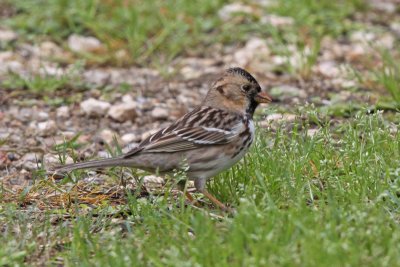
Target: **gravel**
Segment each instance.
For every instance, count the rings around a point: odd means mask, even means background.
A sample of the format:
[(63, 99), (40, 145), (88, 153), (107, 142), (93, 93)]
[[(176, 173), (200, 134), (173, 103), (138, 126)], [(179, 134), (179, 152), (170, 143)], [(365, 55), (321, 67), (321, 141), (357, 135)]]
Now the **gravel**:
[(95, 98), (90, 98), (80, 103), (80, 106), (84, 113), (89, 116), (101, 116), (105, 115), (111, 106), (111, 104), (107, 102), (94, 99)]
[(94, 52), (103, 48), (103, 46), (99, 40), (97, 38), (88, 36), (82, 36), (74, 34), (68, 37), (68, 46), (72, 51), (82, 53)]

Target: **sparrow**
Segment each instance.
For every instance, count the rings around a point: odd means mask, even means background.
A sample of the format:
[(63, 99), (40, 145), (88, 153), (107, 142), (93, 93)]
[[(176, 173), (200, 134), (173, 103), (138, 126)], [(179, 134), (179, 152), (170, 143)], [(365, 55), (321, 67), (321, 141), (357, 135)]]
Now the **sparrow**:
[[(200, 105), (167, 127), (159, 130), (141, 142), (138, 146), (127, 153), (117, 157), (99, 160), (75, 163), (62, 166), (55, 169), (55, 173), (66, 173), (79, 169), (113, 167), (113, 166), (132, 167), (163, 175), (169, 175), (186, 164), (186, 172), (188, 179), (193, 180), (196, 189), (222, 210), (228, 210), (226, 206), (206, 190), (206, 180), (229, 168), (242, 159), (254, 141), (255, 133), (255, 128), (253, 120), (253, 115), (259, 103), (268, 103), (272, 101), (271, 97), (266, 93), (261, 91), (260, 85), (250, 73), (239, 67), (227, 69), (220, 78), (216, 80)], [(187, 191), (186, 196), (191, 201), (195, 200)]]

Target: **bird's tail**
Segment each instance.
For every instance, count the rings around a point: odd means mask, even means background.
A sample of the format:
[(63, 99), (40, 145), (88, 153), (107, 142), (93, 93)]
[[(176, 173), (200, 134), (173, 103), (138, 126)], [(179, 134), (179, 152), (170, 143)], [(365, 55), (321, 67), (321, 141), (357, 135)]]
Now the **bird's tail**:
[(125, 160), (121, 157), (116, 157), (118, 158), (113, 158), (97, 160), (92, 161), (75, 163), (59, 166), (52, 168), (51, 172), (58, 173), (66, 173), (70, 172), (74, 170), (82, 169), (97, 168), (101, 168), (119, 166), (126, 167), (131, 165)]

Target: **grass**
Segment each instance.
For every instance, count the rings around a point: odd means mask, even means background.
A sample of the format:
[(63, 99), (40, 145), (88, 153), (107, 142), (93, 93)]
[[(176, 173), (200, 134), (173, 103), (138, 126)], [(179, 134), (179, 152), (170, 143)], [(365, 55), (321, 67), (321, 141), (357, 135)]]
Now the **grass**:
[[(362, 13), (368, 11), (368, 3), (362, 0), (342, 1), (333, 1), (325, 0), (321, 1), (313, 0), (289, 0), (287, 1), (277, 1), (275, 4), (268, 8), (268, 12), (282, 16), (293, 18), (294, 22), (293, 24), (282, 29), (277, 29), (272, 27), (267, 29), (268, 34), (272, 37), (273, 43), (271, 47), (276, 53), (286, 57), (287, 61), (284, 67), (285, 71), (290, 73), (300, 80), (309, 80), (313, 75), (312, 69), (317, 62), (321, 47), (322, 40), (327, 37), (336, 38), (346, 38), (350, 32), (361, 27), (358, 23), (351, 19), (357, 13)], [(295, 51), (291, 51), (287, 48), (290, 44), (296, 47)]]
[[(141, 185), (129, 190), (129, 179), (121, 177), (121, 169), (116, 168), (99, 175), (100, 184), (88, 182), (86, 172), (78, 171), (70, 178), (57, 183), (45, 177), (43, 169), (35, 173), (35, 184), (13, 195), (5, 185), (6, 177), (2, 177), (0, 187), (0, 266), (62, 265), (69, 266), (362, 266), (396, 266), (400, 264), (400, 152), (399, 113), (383, 114), (375, 110), (370, 114), (363, 108), (365, 104), (346, 102), (317, 112), (304, 110), (298, 112), (305, 120), (299, 120), (293, 125), (283, 125), (276, 130), (258, 129), (257, 141), (246, 158), (240, 163), (209, 182), (208, 189), (221, 200), (237, 209), (236, 215), (226, 215), (207, 205), (202, 209), (183, 205), (185, 199), (171, 191), (173, 180), (161, 191), (143, 195)], [(20, 41), (39, 42), (50, 39), (66, 49), (68, 36), (75, 34), (95, 36), (105, 44), (105, 50), (74, 56), (86, 60), (85, 68), (90, 65), (122, 66), (127, 65), (166, 66), (178, 56), (196, 56), (209, 55), (207, 49), (214, 50), (214, 44), (239, 46), (254, 36), (268, 39), (272, 53), (292, 57), (289, 46), (295, 46), (301, 57), (299, 66), (295, 68), (288, 63), (282, 70), (302, 79), (311, 78), (313, 66), (318, 62), (322, 38), (344, 38), (359, 26), (352, 18), (356, 12), (363, 12), (368, 9), (363, 0), (339, 1), (294, 0), (280, 1), (272, 7), (263, 7), (266, 13), (292, 17), (295, 23), (281, 29), (260, 23), (260, 14), (238, 14), (225, 23), (216, 15), (226, 1), (140, 1), (108, 0), (52, 0), (8, 1), (0, 4), (12, 9), (12, 16), (2, 20), (20, 34)], [(42, 95), (57, 104), (70, 100), (64, 98), (66, 92), (74, 92), (67, 97), (80, 97), (79, 92), (90, 87), (74, 76), (33, 75), (29, 76), (12, 74), (1, 82), (1, 88), (35, 97)], [(384, 88), (395, 103), (399, 104), (398, 83), (399, 69), (394, 56), (382, 54), (383, 67), (370, 71), (375, 86)], [(55, 147), (62, 162), (67, 154), (76, 159), (76, 151), (82, 148), (77, 136)], [(133, 170), (128, 176), (141, 184), (142, 174)], [(119, 88), (103, 88), (103, 91), (132, 90), (128, 84)], [(117, 57), (117, 51), (124, 51), (129, 56)], [(335, 118), (318, 118), (324, 112)], [(109, 153), (121, 153), (118, 145), (116, 151), (108, 147)], [(309, 128), (317, 128), (315, 135), (310, 135)], [(103, 186), (110, 193), (106, 196), (102, 193)], [(337, 117), (346, 117), (347, 121), (337, 121)], [(175, 178), (180, 179), (183, 175), (178, 173)]]
[[(99, 1), (95, 0), (81, 1), (75, 0), (71, 1), (61, 0), (50, 1), (46, 0), (40, 0), (28, 1), (18, 0), (12, 2), (17, 11), (18, 15), (8, 20), (8, 24), (17, 29), (23, 35), (28, 37), (47, 36), (58, 42), (62, 42), (72, 33), (95, 36), (107, 45), (107, 52), (101, 55), (95, 60), (99, 64), (107, 62), (121, 65), (134, 63), (139, 64), (148, 63), (149, 58), (169, 61), (179, 53), (185, 52), (190, 54), (190, 49), (197, 47), (201, 44), (206, 46), (212, 39), (211, 33), (207, 39), (207, 33), (213, 32), (218, 24), (218, 18), (214, 14), (222, 5), (224, 1), (204, 1), (200, 2), (174, 1), (125, 1), (121, 0)], [(120, 50), (127, 52), (129, 56), (119, 59), (115, 56), (115, 52)], [(43, 11), (43, 6), (47, 7)]]
[(350, 19), (357, 12), (362, 12), (368, 10), (368, 5), (366, 1), (360, 0), (352, 0), (348, 1), (344, 0), (337, 1), (321, 0), (323, 1), (313, 0), (290, 0), (282, 2), (278, 2), (270, 10), (279, 15), (293, 17), (295, 21), (294, 27), (297, 31), (296, 34), (299, 38), (299, 40), (306, 40), (311, 36), (319, 36), (330, 35), (335, 37), (347, 34), (349, 30), (353, 29), (355, 25)]
[(383, 51), (381, 54), (383, 63), (381, 68), (374, 73), (375, 78), (378, 84), (382, 85), (383, 87), (390, 95), (397, 108), (400, 109), (400, 66), (397, 61), (389, 51)]
[[(295, 24), (284, 31), (274, 34), (274, 27), (260, 23), (261, 17), (259, 13), (249, 14), (236, 14), (228, 21), (223, 21), (219, 18), (218, 11), (228, 2), (220, 0), (216, 1), (189, 2), (181, 0), (177, 1), (135, 1), (113, 0), (106, 1), (90, 0), (86, 1), (72, 0), (34, 0), (30, 1), (17, 0), (8, 2), (13, 8), (15, 15), (3, 22), (18, 31), (20, 35), (27, 40), (38, 41), (49, 38), (65, 46), (66, 39), (72, 34), (77, 34), (95, 36), (106, 45), (106, 49), (89, 54), (76, 55), (85, 58), (88, 64), (121, 66), (134, 64), (145, 65), (149, 64), (160, 67), (169, 63), (179, 55), (194, 55), (201, 56), (205, 53), (204, 48), (213, 49), (213, 44), (217, 43), (239, 45), (246, 41), (249, 35), (255, 35), (261, 37), (278, 37), (280, 46), (293, 43), (303, 48), (327, 35), (331, 35), (335, 37), (346, 34), (354, 25), (350, 18), (357, 11), (362, 11), (367, 8), (364, 0), (341, 1), (337, 2), (325, 0), (324, 1), (308, 0), (280, 2), (272, 7), (256, 7), (267, 12), (294, 18)], [(319, 45), (311, 44), (313, 48)], [(117, 56), (123, 54), (128, 56)]]
[[(78, 102), (80, 102), (82, 98), (82, 92), (92, 89), (101, 89), (105, 93), (110, 89), (106, 86), (99, 86), (87, 83), (80, 74), (83, 69), (83, 62), (76, 62), (70, 69), (66, 70), (59, 69), (59, 73), (50, 73), (43, 69), (42, 73), (30, 74), (21, 74), (10, 72), (4, 79), (0, 80), (0, 86), (3, 90), (11, 92), (10, 93), (9, 97), (23, 98), (30, 95), (33, 98), (40, 98), (50, 105), (56, 106)], [(122, 84), (121, 86), (112, 89), (123, 91), (126, 90)], [(24, 99), (22, 99), (20, 104), (27, 105), (32, 105), (27, 99), (27, 103), (23, 103)]]
[[(281, 127), (275, 132), (260, 129), (256, 144), (244, 162), (214, 179), (209, 185), (209, 189), (220, 199), (235, 206), (238, 214), (231, 216), (213, 216), (208, 208), (182, 207), (182, 199), (175, 200), (170, 198), (170, 194), (138, 198), (126, 192), (125, 205), (114, 205), (108, 200), (91, 207), (74, 201), (69, 208), (40, 211), (33, 204), (21, 210), (17, 203), (1, 205), (0, 211), (1, 231), (0, 264), (6, 265), (37, 264), (43, 263), (52, 264), (62, 263), (68, 266), (226, 266), (344, 266), (396, 266), (399, 262), (400, 220), (400, 136), (396, 124), (385, 121), (380, 113), (366, 116), (359, 113), (354, 119), (342, 124), (319, 126), (316, 136), (308, 136), (307, 130), (311, 122), (298, 122), (291, 132)], [(66, 214), (71, 217), (63, 219)]]
[(41, 99), (45, 101), (47, 105), (58, 106), (65, 104), (80, 103), (85, 92), (91, 90), (100, 90), (104, 97), (108, 98), (111, 93), (119, 92), (126, 93), (132, 90), (132, 86), (123, 82), (118, 85), (99, 85), (87, 82), (81, 75), (84, 63), (82, 62), (77, 62), (69, 69), (64, 71), (60, 68), (60, 73), (57, 74), (44, 72), (40, 74), (19, 74), (11, 72), (2, 80), (0, 80), (0, 88), (9, 92), (8, 98), (9, 97), (21, 98), (19, 104), (24, 105), (32, 105), (31, 99), (22, 99), (29, 95), (32, 98)]
[(397, 62), (399, 57), (399, 47), (397, 43), (392, 51), (385, 49), (375, 48), (379, 53), (379, 58), (377, 63), (372, 67), (362, 71), (360, 71), (355, 68), (350, 69), (350, 72), (354, 79), (358, 81), (358, 83), (372, 91), (376, 91), (387, 92), (380, 95), (376, 105), (377, 109), (398, 111), (400, 108), (400, 67)]
[[(18, 31), (22, 39), (38, 42), (44, 39), (50, 39), (67, 48), (66, 41), (71, 34), (95, 36), (105, 44), (105, 48), (91, 53), (76, 54), (75, 57), (84, 58), (87, 65), (106, 65), (123, 66), (135, 64), (155, 67), (165, 73), (170, 63), (179, 56), (201, 56), (215, 50), (214, 44), (218, 44), (240, 46), (248, 40), (249, 36), (272, 39), (271, 48), (276, 53), (287, 57), (288, 61), (283, 69), (300, 79), (309, 79), (312, 75), (312, 69), (317, 61), (322, 39), (328, 35), (334, 38), (347, 36), (349, 32), (360, 27), (351, 19), (356, 12), (364, 12), (369, 9), (365, 0), (340, 1), (292, 0), (282, 2), (278, 1), (273, 6), (265, 7), (250, 4), (257, 9), (264, 10), (266, 14), (270, 13), (294, 18), (294, 24), (281, 29), (261, 23), (262, 13), (254, 12), (254, 14), (237, 13), (227, 21), (222, 21), (217, 12), (229, 2), (219, 0), (188, 3), (187, 1), (161, 1), (157, 0), (144, 2), (117, 0), (102, 1), (94, 0), (83, 1), (75, 0), (70, 1), (62, 0), (35, 0), (31, 1), (17, 0), (8, 2), (13, 7), (15, 15), (5, 20), (6, 24)], [(286, 48), (290, 45), (294, 45), (300, 53), (295, 55)], [(299, 62), (294, 67), (289, 59), (295, 57)], [(46, 5), (46, 10), (41, 9)]]
[[(39, 93), (48, 94), (53, 93), (58, 90), (64, 89), (69, 86), (73, 77), (67, 74), (63, 74), (59, 76), (56, 76), (47, 74), (41, 75), (39, 74), (26, 77), (11, 72), (9, 78), (3, 82), (2, 81), (2, 86), (6, 89), (10, 90), (23, 89), (32, 93)], [(80, 86), (72, 86), (71, 87), (77, 88)]]

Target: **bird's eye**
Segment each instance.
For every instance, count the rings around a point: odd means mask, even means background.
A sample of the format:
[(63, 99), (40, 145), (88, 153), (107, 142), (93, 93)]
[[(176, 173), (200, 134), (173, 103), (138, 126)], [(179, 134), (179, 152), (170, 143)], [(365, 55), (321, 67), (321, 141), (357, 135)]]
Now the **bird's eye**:
[(248, 92), (251, 88), (252, 87), (248, 84), (243, 84), (245, 85), (241, 85), (243, 86), (241, 87), (244, 92)]

